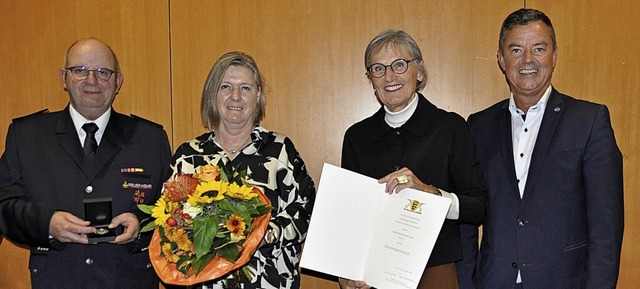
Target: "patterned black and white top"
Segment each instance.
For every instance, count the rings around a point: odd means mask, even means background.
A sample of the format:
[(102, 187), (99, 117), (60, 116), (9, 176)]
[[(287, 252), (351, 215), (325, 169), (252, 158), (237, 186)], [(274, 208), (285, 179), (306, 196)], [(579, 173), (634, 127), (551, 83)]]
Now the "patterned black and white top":
[(171, 164), (172, 176), (180, 172), (193, 173), (196, 167), (206, 164), (217, 165), (220, 159), (228, 168), (247, 171), (247, 180), (250, 184), (261, 187), (272, 203), (272, 215), (269, 226), (275, 230), (280, 239), (272, 246), (264, 246), (258, 249), (250, 261), (254, 270), (252, 280), (240, 279), (242, 284), (232, 284), (232, 274), (194, 287), (207, 288), (300, 288), (299, 257), (307, 232), (315, 195), (315, 187), (312, 179), (307, 172), (305, 164), (289, 138), (276, 132), (269, 131), (257, 125), (251, 133), (251, 143), (244, 148), (231, 160), (225, 155), (223, 150), (214, 140), (215, 135), (213, 131), (204, 134), (179, 146), (175, 153)]

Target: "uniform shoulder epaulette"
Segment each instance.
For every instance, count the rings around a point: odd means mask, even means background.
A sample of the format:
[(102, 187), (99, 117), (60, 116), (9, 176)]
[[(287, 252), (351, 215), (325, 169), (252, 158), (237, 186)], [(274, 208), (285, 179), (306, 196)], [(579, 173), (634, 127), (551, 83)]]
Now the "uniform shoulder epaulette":
[(130, 114), (130, 116), (136, 120), (143, 121), (150, 124), (157, 126), (161, 128), (163, 128), (163, 125), (160, 124), (147, 119), (133, 114)]
[(41, 110), (34, 113), (33, 113), (23, 116), (15, 118), (12, 120), (13, 122), (24, 119), (34, 116), (44, 114), (49, 112), (49, 109), (48, 108)]

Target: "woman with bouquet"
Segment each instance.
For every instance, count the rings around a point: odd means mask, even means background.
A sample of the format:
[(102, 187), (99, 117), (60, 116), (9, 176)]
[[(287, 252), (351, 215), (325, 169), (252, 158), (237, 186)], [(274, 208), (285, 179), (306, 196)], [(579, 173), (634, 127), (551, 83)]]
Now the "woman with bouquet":
[[(203, 175), (203, 168), (220, 170), (219, 175), (213, 179), (236, 176), (236, 182), (261, 190), (271, 203), (271, 217), (264, 233), (259, 236), (259, 245), (247, 264), (206, 282), (195, 284), (194, 288), (300, 288), (300, 274), (298, 270), (299, 256), (307, 231), (315, 194), (315, 187), (302, 159), (289, 138), (260, 126), (265, 110), (265, 100), (263, 79), (253, 58), (241, 52), (230, 52), (221, 56), (211, 69), (204, 86), (201, 103), (202, 121), (208, 132), (180, 145), (175, 152), (171, 165), (173, 175), (168, 183), (185, 174)], [(184, 207), (179, 210), (182, 216), (189, 208)], [(165, 258), (172, 253), (163, 251)], [(165, 183), (165, 191), (169, 189)]]

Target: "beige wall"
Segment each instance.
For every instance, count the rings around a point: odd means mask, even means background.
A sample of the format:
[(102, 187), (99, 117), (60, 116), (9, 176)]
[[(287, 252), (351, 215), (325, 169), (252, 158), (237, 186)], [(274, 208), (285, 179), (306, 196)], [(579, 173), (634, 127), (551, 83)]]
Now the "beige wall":
[[(388, 28), (404, 29), (414, 36), (422, 50), (430, 75), (424, 94), (437, 105), (465, 116), (508, 96), (508, 89), (495, 61), (500, 23), (508, 13), (525, 5), (545, 11), (555, 24), (560, 52), (553, 84), (561, 91), (577, 97), (607, 104), (610, 109), (615, 133), (625, 158), (626, 228), (619, 288), (633, 288), (640, 280), (638, 272), (640, 255), (636, 244), (640, 242), (636, 212), (640, 207), (636, 191), (640, 188), (638, 182), (638, 102), (636, 96), (640, 82), (634, 70), (640, 66), (636, 47), (640, 44), (637, 15), (640, 8), (636, 1), (536, 1), (492, 0), (470, 1), (461, 0), (441, 1), (409, 0), (401, 2), (376, 0), (358, 1), (257, 1), (167, 0), (125, 1), (51, 0), (46, 3), (36, 0), (8, 0), (0, 2), (0, 61), (0, 133), (3, 141), (10, 119), (48, 107), (53, 110), (61, 109), (67, 103), (67, 96), (61, 88), (57, 76), (65, 49), (77, 38), (95, 36), (110, 44), (119, 56), (126, 82), (114, 105), (118, 111), (144, 116), (165, 125), (174, 146), (203, 132), (199, 116), (199, 99), (204, 80), (213, 62), (223, 53), (230, 50), (241, 50), (255, 57), (269, 85), (265, 127), (290, 135), (317, 183), (323, 161), (339, 165), (342, 135), (349, 125), (372, 114), (378, 107), (370, 85), (364, 75), (363, 54), (368, 41), (379, 32)], [(0, 245), (0, 256), (7, 262), (0, 262), (0, 288), (28, 288), (27, 252), (4, 239)], [(334, 283), (305, 274), (302, 287), (309, 289), (338, 288)]]

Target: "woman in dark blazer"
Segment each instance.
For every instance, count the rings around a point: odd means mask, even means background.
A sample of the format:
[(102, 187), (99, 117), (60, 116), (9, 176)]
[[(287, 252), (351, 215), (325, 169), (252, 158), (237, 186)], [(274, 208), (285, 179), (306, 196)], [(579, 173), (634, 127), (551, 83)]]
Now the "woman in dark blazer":
[[(486, 204), (486, 193), (478, 163), (475, 157), (472, 138), (463, 118), (457, 114), (439, 109), (418, 92), (426, 86), (427, 73), (420, 50), (415, 41), (405, 31), (388, 30), (381, 33), (370, 42), (365, 53), (365, 65), (376, 96), (382, 106), (376, 113), (350, 127), (344, 137), (342, 153), (342, 167), (377, 179), (386, 184), (387, 193), (400, 193), (403, 188), (412, 188), (451, 199), (452, 203), (419, 285), (418, 289), (433, 288), (444, 289), (457, 288), (455, 262), (463, 258), (459, 230), (459, 223), (480, 224), (485, 216)], [(342, 289), (370, 288), (365, 281), (339, 279)]]

